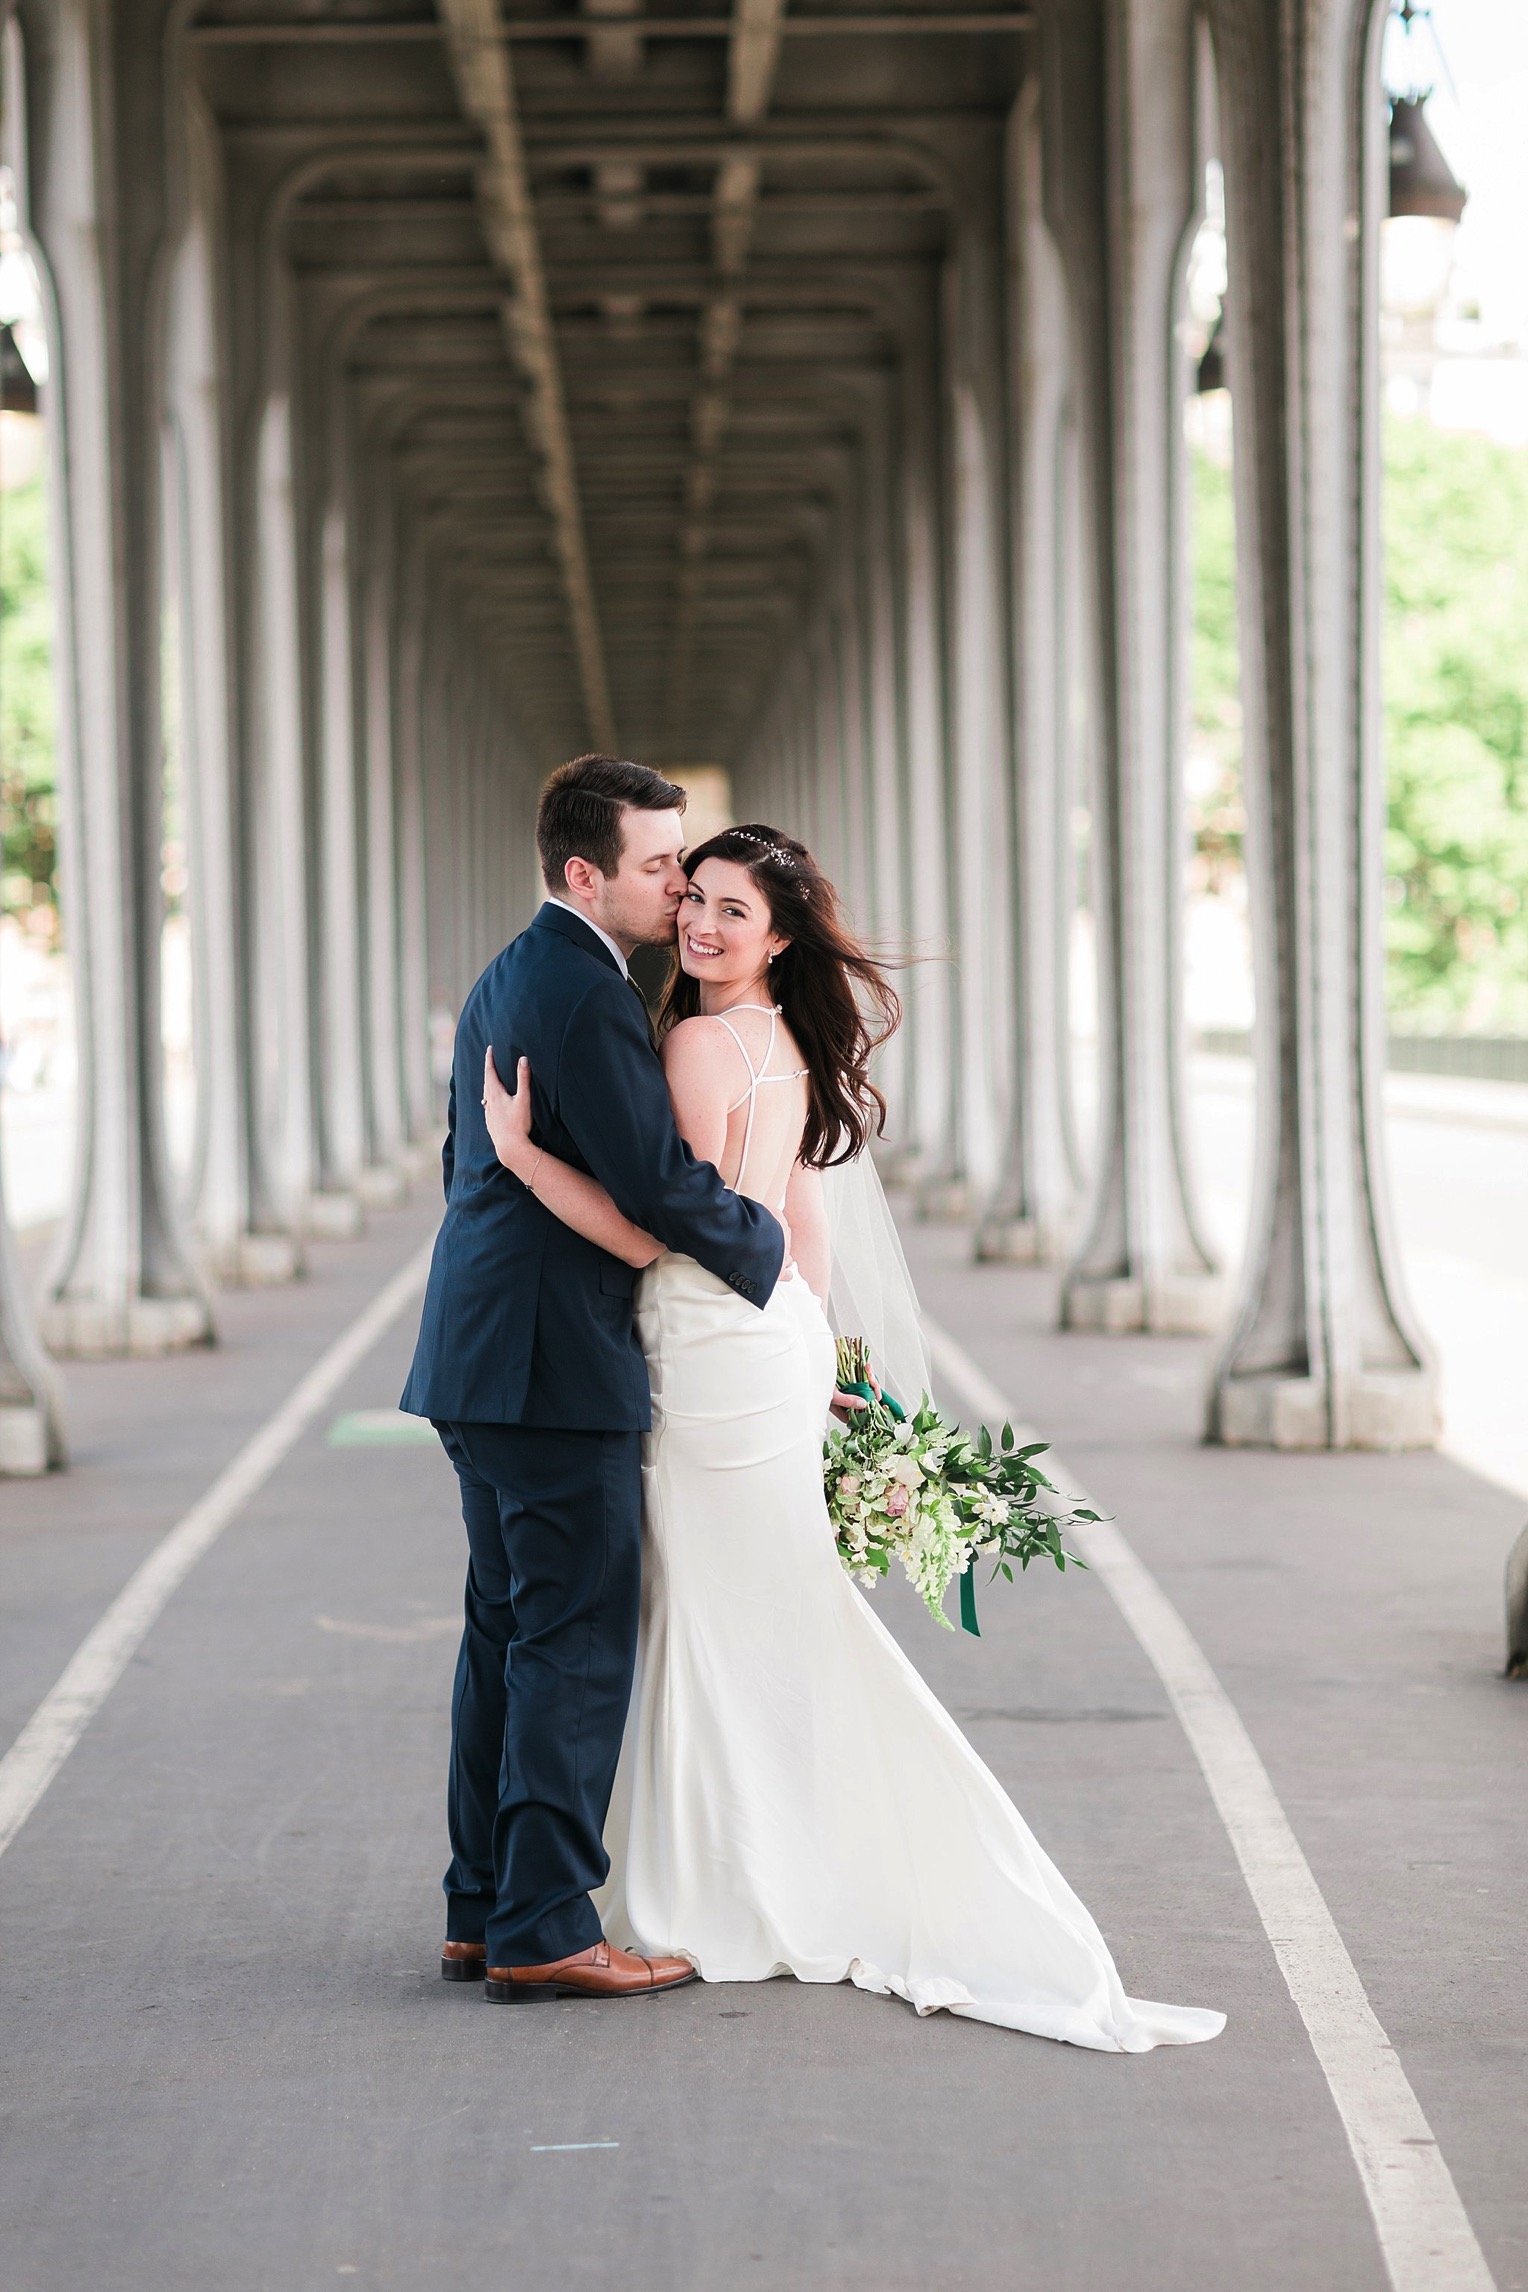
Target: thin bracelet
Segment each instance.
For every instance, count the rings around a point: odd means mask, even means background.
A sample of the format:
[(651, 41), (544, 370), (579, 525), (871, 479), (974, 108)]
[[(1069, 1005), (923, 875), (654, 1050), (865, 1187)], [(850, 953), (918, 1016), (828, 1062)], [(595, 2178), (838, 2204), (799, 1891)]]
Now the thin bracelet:
[(537, 1162), (533, 1167), (532, 1173), (525, 1183), (527, 1191), (534, 1194), (534, 1182), (547, 1151), (544, 1147), (538, 1154)]

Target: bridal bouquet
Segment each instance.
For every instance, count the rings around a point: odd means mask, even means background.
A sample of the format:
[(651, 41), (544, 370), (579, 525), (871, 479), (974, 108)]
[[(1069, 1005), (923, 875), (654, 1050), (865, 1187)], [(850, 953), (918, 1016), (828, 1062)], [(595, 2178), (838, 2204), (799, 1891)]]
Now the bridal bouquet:
[(952, 1577), (960, 1576), (962, 1627), (977, 1633), (973, 1573), (977, 1560), (992, 1560), (992, 1573), (1013, 1581), (1013, 1565), (1049, 1557), (1059, 1569), (1086, 1564), (1063, 1546), (1063, 1531), (1077, 1522), (1099, 1519), (1091, 1510), (1062, 1511), (1057, 1491), (1034, 1462), (1048, 1444), (1017, 1445), (1012, 1425), (1004, 1424), (997, 1444), (985, 1425), (973, 1439), (945, 1420), (926, 1394), (912, 1415), (870, 1386), (868, 1352), (860, 1339), (838, 1341), (838, 1383), (868, 1402), (849, 1425), (833, 1425), (826, 1440), (824, 1464), (827, 1504), (843, 1566), (857, 1582), (869, 1589), (898, 1560), (937, 1622), (952, 1629), (942, 1605)]

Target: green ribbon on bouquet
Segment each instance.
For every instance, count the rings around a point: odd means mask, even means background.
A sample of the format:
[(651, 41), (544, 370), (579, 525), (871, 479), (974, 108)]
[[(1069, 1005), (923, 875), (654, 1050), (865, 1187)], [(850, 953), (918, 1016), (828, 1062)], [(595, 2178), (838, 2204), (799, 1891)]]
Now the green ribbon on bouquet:
[[(839, 1354), (841, 1372), (837, 1380), (837, 1390), (857, 1396), (869, 1405), (881, 1405), (896, 1422), (906, 1422), (906, 1411), (893, 1394), (883, 1389), (878, 1395), (868, 1380), (868, 1375), (852, 1376), (846, 1372), (855, 1366), (868, 1371), (868, 1353), (861, 1340), (840, 1341)], [(961, 1628), (972, 1636), (981, 1637), (977, 1616), (973, 1556), (960, 1576), (959, 1600)]]
[(839, 1380), (836, 1390), (857, 1395), (868, 1404), (884, 1406), (896, 1422), (905, 1421), (906, 1411), (893, 1395), (884, 1391), (878, 1397), (867, 1381), (846, 1382)]

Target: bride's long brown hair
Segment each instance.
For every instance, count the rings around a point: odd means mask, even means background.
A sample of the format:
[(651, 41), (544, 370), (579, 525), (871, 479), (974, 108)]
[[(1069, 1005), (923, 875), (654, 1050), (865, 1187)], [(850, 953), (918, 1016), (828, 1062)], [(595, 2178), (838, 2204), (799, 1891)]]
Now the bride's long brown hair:
[[(752, 823), (723, 830), (686, 855), (683, 864), (690, 877), (707, 858), (717, 858), (744, 867), (765, 899), (773, 929), (790, 941), (769, 969), (770, 990), (808, 1067), (809, 1103), (799, 1159), (808, 1167), (825, 1168), (856, 1158), (872, 1135), (884, 1134), (886, 1101), (867, 1073), (870, 1057), (900, 1024), (902, 1006), (882, 967), (853, 937), (844, 922), (836, 890), (803, 843), (765, 824)], [(700, 1011), (700, 983), (681, 969), (676, 952), (656, 1023), (660, 1034)]]

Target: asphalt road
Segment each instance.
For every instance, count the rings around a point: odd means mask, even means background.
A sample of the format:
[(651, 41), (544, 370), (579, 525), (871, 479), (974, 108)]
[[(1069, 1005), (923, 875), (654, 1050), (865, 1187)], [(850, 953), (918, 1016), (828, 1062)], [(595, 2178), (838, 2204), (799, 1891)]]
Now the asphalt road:
[[(451, 1471), (433, 1449), (329, 1446), (330, 1420), (395, 1401), (413, 1331), (397, 1325), (173, 1598), (0, 1867), (6, 2068), (0, 2095), (0, 2280), (10, 2292), (304, 2292), (331, 2285), (700, 2292), (979, 2287), (981, 2292), (1380, 2292), (1385, 2277), (1355, 2169), (1327, 2090), (1193, 1758), (1149, 1666), (1094, 1577), (1038, 1577), (984, 1594), (982, 1641), (937, 1632), (905, 1590), (879, 1594), (885, 1614), (1096, 1913), (1136, 1993), (1225, 2008), (1230, 2027), (1216, 2044), (1128, 2059), (1083, 2053), (835, 1988), (703, 1985), (654, 2002), (503, 2009), (437, 1979), (447, 1713), (463, 1559)], [(1049, 1276), (965, 1266), (960, 1235), (925, 1228), (911, 1239), (927, 1302), (1113, 1510), (1206, 1649), (1253, 1733), (1366, 1986), (1432, 2122), (1502, 2292), (1528, 2284), (1528, 2200), (1522, 2164), (1524, 1739), (1528, 1691), (1499, 1681), (1499, 1569), (1522, 1506), (1440, 1458), (1267, 1458), (1195, 1446), (1202, 1353), (1187, 1341), (1051, 1336)], [(0, 1737), (9, 1742), (135, 1565), (429, 1230), (423, 1206), (374, 1220), (366, 1241), (319, 1250), (305, 1284), (225, 1299), (221, 1349), (172, 1361), (71, 1368), (76, 1469), (42, 1483), (0, 1483)]]

